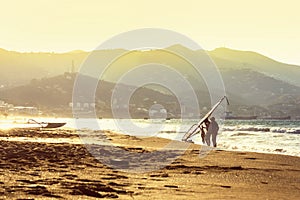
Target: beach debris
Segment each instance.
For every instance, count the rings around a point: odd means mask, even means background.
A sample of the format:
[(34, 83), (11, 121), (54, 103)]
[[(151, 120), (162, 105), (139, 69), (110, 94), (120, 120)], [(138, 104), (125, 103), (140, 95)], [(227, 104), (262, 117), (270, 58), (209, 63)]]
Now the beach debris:
[(150, 177), (169, 177), (168, 173), (160, 173), (158, 174), (151, 174)]
[(178, 186), (174, 185), (164, 185), (164, 187), (173, 188), (180, 188)]
[(223, 188), (231, 188), (231, 186), (223, 185), (220, 186)]

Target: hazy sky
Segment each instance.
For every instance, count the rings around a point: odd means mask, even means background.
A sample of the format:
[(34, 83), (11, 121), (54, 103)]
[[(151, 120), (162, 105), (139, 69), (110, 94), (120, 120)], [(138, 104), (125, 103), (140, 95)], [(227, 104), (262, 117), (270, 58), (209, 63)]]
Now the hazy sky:
[(56, 0), (0, 0), (1, 5), (0, 14), (0, 48), (19, 51), (46, 51), (63, 52), (78, 49), (91, 50), (107, 39), (117, 34), (127, 31), (140, 28), (160, 28), (169, 29), (183, 34), (194, 40), (205, 49), (209, 50), (223, 46), (236, 49), (256, 51), (279, 61), (300, 65), (300, 1), (296, 0), (275, 1), (271, 0), (208, 0), (204, 1), (198, 0), (153, 0), (149, 1), (143, 0)]

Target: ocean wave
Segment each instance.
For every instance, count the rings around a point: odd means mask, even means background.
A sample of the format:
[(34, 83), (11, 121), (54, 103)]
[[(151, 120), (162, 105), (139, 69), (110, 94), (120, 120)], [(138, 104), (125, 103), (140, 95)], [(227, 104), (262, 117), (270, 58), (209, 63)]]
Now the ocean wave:
[(246, 146), (242, 146), (230, 144), (219, 144), (218, 147), (219, 149), (232, 151), (247, 152), (255, 152), (262, 153), (279, 154), (295, 156), (300, 156), (299, 151), (282, 147), (278, 148), (274, 147), (264, 147)]
[(260, 132), (266, 132), (281, 133), (298, 134), (300, 134), (300, 128), (294, 128), (276, 127), (268, 127), (250, 126), (227, 126), (222, 128), (222, 131), (230, 132), (235, 131), (243, 131)]
[(300, 134), (300, 129), (288, 129), (286, 133), (299, 134)]
[(221, 130), (226, 131), (245, 131), (260, 132), (270, 132), (270, 128), (266, 127), (256, 127), (250, 126), (246, 126), (244, 127), (225, 127)]
[(254, 135), (256, 134), (246, 133), (237, 133), (235, 134), (230, 135), (233, 136), (245, 136)]

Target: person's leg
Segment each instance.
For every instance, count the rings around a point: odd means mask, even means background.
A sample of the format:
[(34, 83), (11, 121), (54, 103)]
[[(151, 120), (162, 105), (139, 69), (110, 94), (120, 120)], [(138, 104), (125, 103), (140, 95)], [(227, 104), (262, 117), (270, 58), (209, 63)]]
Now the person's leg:
[(213, 146), (216, 147), (217, 147), (216, 138), (217, 138), (217, 134), (212, 134), (212, 138)]
[(205, 140), (207, 145), (210, 146), (210, 139), (211, 135), (208, 131), (205, 136)]
[(201, 136), (203, 144), (205, 144), (205, 135), (204, 131), (201, 131)]

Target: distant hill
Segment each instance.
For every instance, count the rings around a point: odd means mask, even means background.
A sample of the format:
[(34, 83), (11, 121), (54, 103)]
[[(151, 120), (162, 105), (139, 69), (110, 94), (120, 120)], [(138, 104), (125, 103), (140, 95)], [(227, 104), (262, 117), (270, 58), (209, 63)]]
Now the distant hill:
[[(91, 53), (78, 50), (65, 53), (53, 53), (49, 52), (31, 53), (23, 53), (1, 49), (0, 50), (0, 85), (11, 86), (19, 85), (30, 82), (33, 79), (46, 78), (62, 74), (65, 72), (71, 72), (72, 68), (72, 62), (74, 64), (75, 73), (80, 67), (80, 66)], [(220, 69), (229, 69), (233, 70), (248, 69), (265, 74), (267, 76), (298, 86), (300, 86), (300, 66), (290, 65), (278, 62), (255, 52), (234, 50), (226, 48), (218, 48), (212, 51), (208, 51), (206, 52), (202, 50), (194, 51), (180, 45), (174, 45), (165, 49), (167, 50), (174, 50), (177, 52), (181, 52), (185, 55), (198, 58), (207, 54), (208, 54)], [(174, 58), (162, 51), (153, 51), (140, 52), (136, 51), (131, 53), (120, 63), (123, 69), (127, 69), (126, 63), (130, 68), (135, 63), (153, 61), (153, 58), (164, 61), (173, 66), (180, 66), (177, 68), (186, 69), (188, 64), (184, 63), (180, 60), (173, 61)], [(107, 60), (123, 53), (127, 53), (129, 51), (122, 49), (113, 49), (109, 50), (99, 50), (93, 53), (99, 62), (103, 63)], [(121, 73), (123, 71), (119, 69)], [(200, 65), (204, 63), (199, 63)]]
[(235, 70), (240, 69), (250, 69), (259, 72), (276, 79), (281, 80), (300, 87), (300, 66), (292, 65), (281, 63), (262, 55), (255, 52), (247, 51), (242, 51), (234, 50), (226, 48), (218, 48), (214, 50), (209, 52), (208, 52), (211, 57), (214, 61), (221, 69), (224, 68)]
[[(247, 69), (242, 70), (237, 70), (233, 72), (231, 70), (222, 72), (227, 91), (230, 102), (229, 110), (233, 111), (237, 114), (249, 115), (254, 114), (263, 116), (274, 115), (290, 115), (295, 117), (299, 115), (300, 111), (300, 88), (253, 71)], [(1, 90), (0, 95), (0, 99), (15, 105), (36, 106), (44, 110), (49, 110), (56, 113), (71, 115), (72, 111), (70, 105), (72, 98), (76, 74), (65, 73), (65, 74), (49, 78), (37, 79), (33, 79), (29, 84)], [(129, 103), (129, 107), (125, 104), (118, 104), (118, 113), (125, 116), (128, 107), (132, 117), (139, 118), (149, 117), (149, 109), (155, 104), (159, 104), (166, 108), (168, 112), (168, 117), (179, 117), (181, 112), (178, 100), (172, 93), (167, 93), (156, 87), (154, 90), (145, 87), (137, 88), (133, 86), (119, 84), (118, 87), (121, 87), (121, 91), (127, 94), (134, 91)], [(98, 116), (105, 117), (112, 117), (111, 105), (114, 101), (112, 98), (112, 93), (116, 84), (105, 81), (100, 81), (96, 90), (95, 99)], [(196, 92), (199, 102), (200, 109), (202, 114), (206, 112), (204, 108), (209, 108), (211, 104), (208, 90), (200, 90), (204, 88), (198, 88)], [(75, 103), (80, 103), (82, 107), (86, 103), (91, 104), (94, 102), (87, 98), (87, 94), (84, 89), (78, 93), (79, 97)], [(84, 76), (84, 82), (88, 89), (90, 84), (99, 81), (93, 78)], [(187, 97), (182, 100), (188, 102), (190, 92), (183, 88), (180, 97)], [(199, 115), (194, 108), (187, 103), (186, 108), (192, 112), (194, 117)]]
[(86, 52), (73, 52), (61, 54), (53, 53), (22, 53), (11, 51), (7, 51), (3, 49), (0, 49), (0, 71), (1, 69), (0, 78), (0, 84), (7, 86), (14, 86), (23, 84), (27, 83), (33, 79), (36, 79), (50, 77), (68, 72), (72, 69), (72, 61), (74, 61), (76, 69), (78, 69), (79, 65), (83, 60), (87, 54)]
[[(98, 97), (102, 106), (110, 103), (110, 95), (116, 81), (123, 75), (130, 71), (133, 78), (138, 78), (141, 72), (134, 71), (135, 67), (147, 64), (148, 68), (152, 69), (151, 63), (162, 63), (167, 66), (173, 66), (182, 76), (173, 82), (180, 88), (180, 79), (184, 78), (190, 82), (198, 97), (200, 108), (210, 107), (211, 103), (207, 86), (205, 82), (189, 62), (179, 56), (173, 55), (172, 51), (179, 52), (189, 58), (194, 58), (199, 66), (206, 67), (207, 61), (203, 59), (209, 55), (218, 68), (223, 79), (227, 95), (230, 97), (231, 103), (229, 109), (238, 114), (283, 115), (300, 116), (300, 67), (281, 63), (254, 52), (232, 50), (225, 48), (220, 48), (210, 51), (199, 50), (194, 51), (180, 45), (175, 45), (161, 50), (139, 51), (129, 52), (123, 49), (101, 50), (93, 52), (93, 57), (90, 62), (95, 67), (84, 73), (99, 78), (97, 74), (100, 68), (106, 67), (110, 59), (120, 55), (124, 55), (109, 65), (101, 79), (106, 87)], [(65, 53), (21, 53), (0, 49), (0, 86), (0, 99), (5, 99), (17, 104), (31, 104), (48, 107), (67, 106), (71, 100), (74, 77), (70, 79), (65, 77), (67, 71), (71, 71), (73, 60), (75, 71), (79, 70), (80, 65), (88, 56), (90, 52), (76, 51)], [(172, 108), (171, 104), (176, 103), (176, 99), (171, 93), (167, 94), (162, 89), (153, 86), (137, 90), (132, 100), (137, 107), (148, 109), (157, 99), (161, 103), (169, 103), (168, 108), (176, 115), (176, 108)], [(163, 79), (170, 78), (169, 74), (161, 71), (145, 70), (144, 73)], [(185, 97), (185, 101), (189, 103), (190, 91), (186, 88), (182, 88), (180, 95)], [(123, 86), (125, 91), (130, 91), (135, 84)], [(109, 108), (104, 106), (107, 111), (100, 111), (107, 114)], [(104, 100), (99, 99), (106, 95)]]
[[(32, 80), (31, 83), (0, 91), (0, 99), (15, 105), (35, 106), (45, 111), (51, 111), (65, 115), (71, 115), (72, 111), (70, 105), (73, 101), (72, 99), (74, 86), (74, 82), (76, 78), (76, 74), (66, 73), (65, 74), (49, 78), (37, 79)], [(139, 118), (150, 117), (148, 112), (152, 105), (156, 103), (164, 106), (169, 112), (169, 117), (174, 117), (179, 107), (179, 105), (175, 97), (171, 95), (164, 94), (160, 92), (145, 88), (137, 88), (125, 85), (118, 85), (125, 93), (129, 93), (131, 91), (135, 91), (130, 100), (130, 114), (135, 118)], [(114, 83), (103, 81), (97, 82), (99, 81), (91, 77), (81, 76), (87, 87), (91, 84), (98, 83), (98, 85), (95, 96), (96, 108), (97, 114), (102, 117), (112, 117), (111, 104), (113, 102), (112, 95), (113, 90), (116, 85)], [(89, 98), (87, 98), (87, 91), (83, 90), (76, 94), (79, 96), (73, 104), (79, 103), (79, 108), (75, 105), (76, 109), (82, 110), (83, 112), (90, 111), (90, 107), (86, 109), (86, 103), (88, 107), (94, 102)], [(122, 107), (124, 105), (116, 106), (121, 117), (125, 115), (128, 107)]]

